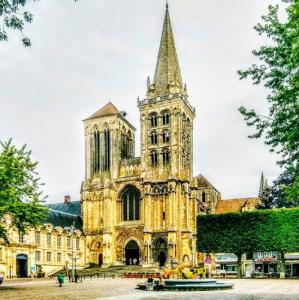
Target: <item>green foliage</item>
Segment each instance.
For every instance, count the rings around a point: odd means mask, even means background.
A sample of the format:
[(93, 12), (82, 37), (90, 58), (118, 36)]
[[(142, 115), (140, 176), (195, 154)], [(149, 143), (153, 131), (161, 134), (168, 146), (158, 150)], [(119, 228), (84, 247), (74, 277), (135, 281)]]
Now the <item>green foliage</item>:
[[(25, 10), (26, 5), (28, 5), (29, 0), (0, 0), (0, 22), (2, 26), (0, 26), (0, 41), (8, 41), (8, 36), (7, 29), (19, 30), (22, 35), (22, 42), (25, 47), (31, 47), (31, 40), (27, 37), (24, 36), (23, 31), (25, 23), (31, 23), (33, 20), (33, 14)], [(37, 0), (33, 0), (34, 2), (39, 1)], [(75, 0), (73, 1), (79, 1)]]
[(299, 250), (299, 208), (294, 208), (290, 209), (257, 210), (249, 212), (237, 213), (231, 213), (215, 215), (199, 215), (197, 218), (197, 249), (199, 252), (214, 253), (224, 252), (225, 253), (234, 253), (240, 258), (243, 253), (265, 252), (276, 251), (281, 253), (290, 252), (295, 252)]
[[(299, 181), (299, 176), (294, 176), (287, 173), (289, 172), (284, 172), (274, 181), (272, 186), (268, 187), (264, 190), (260, 196), (260, 204), (258, 209), (281, 208), (287, 208), (299, 206), (299, 184), (298, 179)], [(293, 184), (294, 180), (297, 180), (297, 183)], [(292, 193), (292, 195), (287, 195)]]
[[(20, 232), (25, 233), (27, 227), (36, 226), (47, 216), (47, 209), (40, 204), (45, 198), (40, 190), (41, 183), (36, 170), (37, 163), (32, 161), (30, 157), (31, 152), (26, 150), (26, 145), (19, 149), (17, 149), (13, 144), (11, 139), (7, 142), (0, 142), (2, 149), (0, 153), (0, 220), (7, 214), (11, 215), (12, 221), (11, 226), (15, 227)], [(0, 224), (0, 238), (1, 238), (7, 241), (7, 233), (8, 227), (4, 224)]]
[(258, 114), (255, 110), (242, 107), (239, 110), (244, 117), (248, 126), (253, 126), (256, 131), (249, 138), (259, 138), (263, 136), (266, 144), (270, 147), (270, 151), (275, 151), (283, 157), (278, 163), (283, 169), (283, 177), (292, 177), (288, 184), (279, 185), (279, 179), (277, 188), (281, 190), (280, 195), (282, 201), (298, 201), (299, 197), (299, 172), (298, 168), (299, 146), (299, 103), (298, 99), (299, 93), (299, 74), (298, 70), (299, 60), (299, 0), (289, 0), (287, 10), (287, 21), (284, 23), (280, 21), (278, 15), (279, 11), (279, 7), (270, 5), (268, 15), (262, 17), (263, 23), (256, 24), (255, 29), (259, 35), (266, 35), (271, 41), (270, 45), (264, 46), (257, 50), (253, 50), (253, 54), (260, 60), (261, 64), (255, 64), (246, 70), (238, 71), (241, 80), (250, 77), (255, 85), (263, 84), (269, 91), (267, 101), (269, 105), (268, 110), (268, 114), (265, 116)]
[(293, 208), (291, 209), (281, 209), (259, 210), (249, 212), (237, 213), (231, 213), (215, 215), (199, 215), (197, 218), (197, 245), (198, 251), (208, 253), (212, 252), (241, 253), (277, 251), (282, 252), (290, 252), (299, 251), (299, 208)]
[(24, 36), (23, 31), (25, 23), (31, 23), (33, 20), (33, 16), (29, 11), (25, 11), (25, 7), (28, 2), (27, 0), (0, 0), (0, 21), (2, 25), (0, 29), (0, 41), (8, 41), (8, 36), (7, 29), (19, 30), (23, 36), (22, 40), (24, 46), (27, 47), (31, 45), (30, 39)]

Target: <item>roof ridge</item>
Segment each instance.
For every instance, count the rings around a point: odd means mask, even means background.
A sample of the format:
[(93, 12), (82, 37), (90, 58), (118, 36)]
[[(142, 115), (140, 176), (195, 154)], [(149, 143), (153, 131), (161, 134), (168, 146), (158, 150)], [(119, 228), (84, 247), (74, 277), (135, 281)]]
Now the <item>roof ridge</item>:
[(101, 117), (115, 115), (120, 113), (120, 112), (111, 101), (109, 101), (103, 106), (89, 117), (86, 119), (85, 120), (93, 119)]
[(48, 209), (55, 212), (59, 212), (59, 213), (73, 216), (77, 217), (81, 217), (82, 216), (78, 215), (66, 212), (54, 209), (50, 208)]
[(242, 200), (246, 201), (250, 199), (256, 199), (259, 197), (254, 196), (256, 197), (247, 197), (239, 198), (225, 199), (220, 199), (220, 201), (231, 201)]

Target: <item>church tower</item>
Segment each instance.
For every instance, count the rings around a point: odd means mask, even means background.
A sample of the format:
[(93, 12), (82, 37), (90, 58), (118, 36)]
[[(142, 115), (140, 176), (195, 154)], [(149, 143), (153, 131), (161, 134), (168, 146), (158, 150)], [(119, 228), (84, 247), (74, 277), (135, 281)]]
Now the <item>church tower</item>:
[(207, 211), (218, 192), (202, 177), (192, 177), (193, 153), (193, 123), (195, 111), (188, 101), (187, 89), (182, 79), (167, 4), (155, 72), (152, 82), (148, 78), (146, 98), (137, 102), (140, 113), (141, 137), (141, 157), (135, 157), (135, 129), (128, 121), (124, 112), (120, 111), (110, 102), (84, 121), (85, 131), (85, 179), (82, 185), (81, 194), (84, 230), (87, 236), (88, 253), (87, 258), (90, 262), (100, 265), (114, 265), (131, 264), (134, 260), (137, 264), (163, 266), (173, 263), (183, 263), (196, 264), (196, 215)]
[(189, 104), (186, 87), (183, 83), (177, 55), (171, 24), (168, 7), (167, 5), (164, 19), (159, 51), (153, 82), (148, 78), (146, 98), (138, 103), (141, 117), (141, 153), (142, 169), (145, 174), (145, 180), (164, 180), (169, 178), (185, 180), (190, 180), (192, 173), (192, 151), (193, 129), (193, 121), (195, 114), (194, 108)]
[(169, 12), (167, 4), (164, 18), (159, 50), (154, 77), (152, 82), (148, 78), (146, 98), (138, 102), (141, 122), (141, 167), (145, 190), (144, 202), (146, 219), (145, 228), (145, 240), (151, 245), (152, 253), (149, 261), (156, 262), (161, 260), (163, 240), (168, 249), (166, 253), (166, 264), (173, 260), (179, 262), (194, 262), (196, 249), (195, 242), (196, 224), (196, 197), (191, 192), (192, 170), (193, 161), (192, 160), (193, 122), (195, 115), (195, 111), (188, 101), (188, 96), (186, 86), (183, 82), (176, 50)]

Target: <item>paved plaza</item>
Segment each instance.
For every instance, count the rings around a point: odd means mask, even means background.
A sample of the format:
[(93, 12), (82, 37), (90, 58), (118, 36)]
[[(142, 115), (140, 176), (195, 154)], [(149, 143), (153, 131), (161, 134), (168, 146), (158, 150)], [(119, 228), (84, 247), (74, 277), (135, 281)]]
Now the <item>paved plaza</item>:
[(171, 292), (165, 291), (161, 292), (145, 291), (135, 290), (136, 283), (141, 281), (136, 279), (87, 279), (81, 283), (70, 283), (66, 282), (62, 288), (58, 287), (57, 283), (54, 279), (26, 280), (6, 280), (5, 284), (0, 287), (0, 299), (11, 300), (24, 300), (31, 299), (50, 300), (61, 299), (65, 300), (74, 299), (105, 299), (109, 300), (120, 299), (130, 300), (131, 299), (142, 299), (146, 300), (157, 299), (196, 299), (211, 300), (215, 299), (226, 300), (257, 300), (261, 299), (274, 300), (299, 300), (299, 280), (236, 280), (220, 280), (223, 282), (229, 282), (234, 283), (235, 287), (231, 290), (218, 291), (178, 292)]

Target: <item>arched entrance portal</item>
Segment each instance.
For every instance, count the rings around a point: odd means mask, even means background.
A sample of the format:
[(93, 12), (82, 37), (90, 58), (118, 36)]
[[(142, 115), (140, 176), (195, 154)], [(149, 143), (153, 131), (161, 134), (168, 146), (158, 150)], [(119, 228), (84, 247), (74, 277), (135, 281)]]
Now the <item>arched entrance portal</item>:
[(94, 265), (102, 266), (104, 262), (103, 259), (103, 253), (102, 240), (98, 238), (95, 238), (97, 239), (93, 240), (90, 246), (90, 254), (89, 263), (93, 264)]
[(28, 275), (28, 256), (24, 254), (18, 254), (16, 257), (16, 268), (17, 277), (27, 277)]
[(154, 262), (155, 262), (159, 263), (159, 267), (161, 267), (165, 266), (167, 259), (167, 240), (163, 237), (159, 237), (153, 241), (153, 256)]
[(136, 241), (132, 240), (128, 242), (125, 248), (125, 251), (126, 265), (130, 265), (135, 263), (136, 264), (138, 265), (139, 263), (140, 254), (139, 251), (139, 247)]

